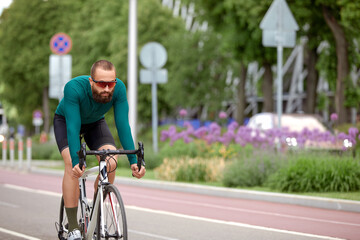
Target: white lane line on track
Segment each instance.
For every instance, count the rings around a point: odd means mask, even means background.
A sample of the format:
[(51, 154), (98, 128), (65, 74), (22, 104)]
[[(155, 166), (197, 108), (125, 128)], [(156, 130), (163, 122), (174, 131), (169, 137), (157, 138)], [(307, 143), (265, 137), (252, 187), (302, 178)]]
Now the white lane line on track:
[(170, 202), (174, 203), (190, 205), (197, 206), (212, 208), (212, 209), (215, 208), (224, 210), (228, 210), (232, 212), (242, 212), (256, 214), (275, 216), (279, 217), (296, 219), (310, 221), (327, 223), (344, 225), (360, 227), (360, 224), (354, 223), (336, 221), (306, 217), (292, 215), (269, 212), (254, 210), (245, 209), (241, 208), (228, 207), (220, 205), (203, 203), (199, 203), (190, 201), (173, 199), (167, 198), (152, 197), (148, 196), (143, 196), (136, 194), (129, 193), (125, 193), (124, 195), (135, 196), (138, 198), (150, 199), (153, 200), (165, 202)]
[(151, 234), (144, 232), (132, 230), (128, 230), (128, 232), (130, 232), (141, 235), (145, 236), (154, 237), (157, 239), (172, 240), (178, 240), (178, 239), (166, 237), (154, 234)]
[(250, 228), (252, 229), (268, 231), (282, 233), (295, 235), (309, 237), (320, 239), (333, 240), (344, 240), (344, 239), (325, 236), (316, 235), (298, 232), (283, 230), (264, 227), (240, 223), (235, 222), (212, 219), (200, 217), (192, 216), (181, 214), (164, 211), (138, 207), (134, 206), (131, 206), (127, 205), (126, 208), (134, 210), (142, 211), (159, 214), (178, 217), (195, 220), (203, 221), (220, 224), (230, 225), (240, 227)]
[[(253, 229), (270, 231), (283, 233), (304, 236), (308, 236), (320, 239), (338, 240), (342, 238), (333, 238), (325, 236), (316, 235), (297, 232), (282, 230), (252, 225), (239, 223), (235, 222), (227, 221), (212, 219), (181, 214), (158, 210), (155, 210), (133, 206), (126, 205), (125, 208), (148, 212), (172, 216), (180, 217), (184, 218), (210, 222), (221, 224), (231, 225), (241, 227), (249, 228)], [(33, 189), (25, 187), (14, 185), (8, 184), (4, 184), (5, 187), (13, 189), (25, 191), (38, 193), (52, 196), (61, 197), (62, 194), (48, 191)], [(205, 204), (208, 205), (212, 204)]]
[(20, 206), (16, 205), (9, 203), (1, 201), (0, 202), (0, 206), (10, 207), (15, 208), (20, 208), (18, 207)]
[(33, 193), (37, 193), (46, 195), (50, 196), (61, 197), (62, 195), (61, 193), (57, 193), (49, 191), (42, 190), (29, 188), (21, 186), (9, 184), (3, 184), (3, 186), (4, 186), (11, 189), (19, 190)]
[(0, 232), (1, 232), (11, 235), (25, 239), (30, 240), (41, 240), (41, 239), (33, 237), (23, 234), (9, 230), (5, 229), (1, 227), (0, 228)]

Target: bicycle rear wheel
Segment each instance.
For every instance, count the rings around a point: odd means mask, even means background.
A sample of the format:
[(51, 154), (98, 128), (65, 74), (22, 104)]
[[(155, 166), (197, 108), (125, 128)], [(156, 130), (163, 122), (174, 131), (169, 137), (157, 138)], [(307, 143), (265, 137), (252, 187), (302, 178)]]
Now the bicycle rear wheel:
[[(125, 210), (123, 202), (120, 194), (117, 188), (114, 185), (110, 184), (104, 186), (104, 196), (103, 213), (99, 208), (99, 214), (98, 214), (96, 235), (98, 240), (103, 239), (121, 239), (126, 240), (128, 239), (127, 234), (127, 226)], [(104, 224), (105, 230), (104, 228), (105, 235), (101, 236), (101, 216), (104, 220)]]

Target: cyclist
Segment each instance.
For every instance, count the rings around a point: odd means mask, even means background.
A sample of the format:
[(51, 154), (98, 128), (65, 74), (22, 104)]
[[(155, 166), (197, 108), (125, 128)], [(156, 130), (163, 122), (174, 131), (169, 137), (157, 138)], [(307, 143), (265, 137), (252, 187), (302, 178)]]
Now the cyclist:
[[(77, 216), (77, 210), (79, 194), (78, 178), (82, 176), (85, 168), (79, 169), (79, 159), (77, 153), (80, 149), (80, 133), (84, 136), (85, 141), (91, 150), (111, 149), (116, 150), (114, 139), (104, 118), (104, 114), (114, 107), (115, 123), (120, 141), (123, 148), (127, 150), (134, 150), (135, 148), (128, 120), (128, 105), (125, 85), (116, 76), (116, 71), (114, 66), (111, 62), (104, 60), (100, 60), (91, 65), (91, 76), (79, 76), (74, 78), (65, 85), (64, 90), (64, 96), (57, 107), (54, 118), (54, 129), (56, 141), (60, 152), (65, 164), (65, 168), (62, 185), (62, 189), (66, 213), (69, 224), (69, 240), (81, 240), (81, 235), (78, 229)], [(133, 176), (139, 178), (145, 175), (145, 168), (138, 169), (136, 155), (128, 155), (128, 158)], [(108, 169), (115, 169), (117, 159), (115, 158), (109, 158)], [(113, 184), (115, 176), (115, 170), (108, 173), (109, 181)]]

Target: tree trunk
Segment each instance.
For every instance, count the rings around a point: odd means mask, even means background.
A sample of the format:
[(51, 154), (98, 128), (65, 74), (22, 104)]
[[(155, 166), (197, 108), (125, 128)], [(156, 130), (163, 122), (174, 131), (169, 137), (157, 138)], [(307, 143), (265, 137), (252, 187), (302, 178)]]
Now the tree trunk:
[(44, 122), (44, 133), (45, 131), (48, 135), (50, 128), (50, 122), (49, 105), (49, 100), (48, 91), (48, 87), (44, 87), (46, 88), (43, 88), (43, 96), (42, 100), (43, 104)]
[(337, 21), (334, 16), (331, 15), (329, 8), (323, 6), (322, 9), (325, 21), (331, 30), (335, 39), (336, 45), (337, 67), (337, 78), (336, 82), (335, 103), (335, 108), (338, 115), (338, 121), (340, 124), (346, 122), (347, 120), (346, 110), (344, 106), (345, 96), (345, 81), (349, 73), (348, 50), (348, 43), (343, 29), (341, 25)]
[(308, 72), (306, 84), (306, 103), (305, 112), (311, 114), (315, 113), (315, 109), (317, 96), (318, 76), (318, 72), (316, 68), (316, 65), (318, 57), (316, 50), (316, 48), (311, 49), (307, 48), (307, 66)]
[(273, 91), (273, 76), (271, 68), (271, 65), (267, 62), (263, 64), (263, 65), (265, 69), (264, 76), (264, 81), (262, 87), (264, 99), (263, 111), (266, 112), (273, 112), (274, 108)]
[(245, 64), (241, 63), (241, 70), (240, 77), (240, 81), (237, 87), (237, 102), (236, 117), (236, 121), (241, 125), (243, 125), (244, 121), (244, 113), (246, 105), (245, 87), (247, 72), (247, 67)]

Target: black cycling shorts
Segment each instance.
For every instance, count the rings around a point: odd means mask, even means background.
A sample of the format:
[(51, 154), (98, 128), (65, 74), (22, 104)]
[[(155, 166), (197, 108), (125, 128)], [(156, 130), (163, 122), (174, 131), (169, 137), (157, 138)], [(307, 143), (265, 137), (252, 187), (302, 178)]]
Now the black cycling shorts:
[[(79, 135), (83, 135), (86, 143), (88, 147), (92, 150), (98, 150), (101, 146), (106, 145), (111, 145), (116, 146), (114, 139), (104, 118), (102, 118), (94, 123), (86, 124), (82, 124), (81, 129)], [(57, 114), (55, 114), (54, 119), (54, 131), (55, 137), (60, 153), (66, 148), (68, 147), (67, 133), (66, 122), (65, 117)]]

